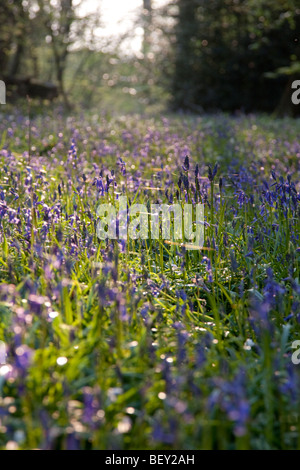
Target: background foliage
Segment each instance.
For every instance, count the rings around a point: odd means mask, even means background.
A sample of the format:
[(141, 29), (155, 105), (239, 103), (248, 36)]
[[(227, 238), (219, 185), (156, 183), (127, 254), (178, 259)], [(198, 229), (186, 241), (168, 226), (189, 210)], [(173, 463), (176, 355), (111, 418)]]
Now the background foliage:
[(72, 0), (59, 0), (51, 2), (32, 0), (18, 1), (4, 0), (0, 8), (1, 29), (0, 36), (0, 69), (3, 76), (29, 76), (44, 82), (52, 81), (57, 84), (60, 96), (66, 106), (77, 105), (90, 107), (96, 104), (112, 109), (125, 106), (125, 110), (139, 110), (146, 105), (169, 105), (174, 109), (184, 109), (196, 112), (220, 109), (232, 112), (237, 110), (249, 112), (258, 111), (296, 115), (298, 108), (291, 104), (290, 95), (291, 82), (298, 76), (300, 58), (299, 47), (300, 9), (297, 0), (210, 0), (183, 0), (169, 1), (159, 8), (153, 8), (150, 0), (144, 1), (144, 9), (138, 12), (136, 24), (144, 28), (144, 41), (140, 54), (126, 55), (119, 47), (132, 32), (125, 33), (117, 42), (106, 44), (95, 37), (95, 28), (101, 26), (101, 14), (80, 16)]

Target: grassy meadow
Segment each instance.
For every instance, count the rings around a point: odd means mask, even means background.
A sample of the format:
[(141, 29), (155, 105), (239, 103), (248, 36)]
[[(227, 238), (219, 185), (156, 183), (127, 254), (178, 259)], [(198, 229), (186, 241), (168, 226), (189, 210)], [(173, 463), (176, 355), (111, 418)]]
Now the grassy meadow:
[[(140, 115), (78, 114), (66, 117), (57, 110), (28, 119), (26, 113), (1, 113), (0, 133), (0, 340), (6, 344), (6, 363), (0, 366), (0, 449), (227, 449), (300, 449), (300, 350), (300, 291), (299, 269), (300, 235), (299, 201), (300, 121), (252, 115), (168, 115), (154, 118)], [(190, 250), (188, 241), (164, 240), (100, 240), (97, 236), (97, 207), (104, 202), (117, 206), (119, 196), (127, 196), (129, 204), (204, 204), (205, 224), (204, 246), (197, 250)]]

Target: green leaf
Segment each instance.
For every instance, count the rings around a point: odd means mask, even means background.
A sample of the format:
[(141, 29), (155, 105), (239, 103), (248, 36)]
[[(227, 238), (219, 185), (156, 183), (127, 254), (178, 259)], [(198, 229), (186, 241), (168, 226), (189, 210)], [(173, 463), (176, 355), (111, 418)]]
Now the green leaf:
[(73, 316), (72, 307), (69, 294), (68, 291), (67, 286), (64, 286), (63, 289), (63, 304), (64, 308), (65, 318), (67, 324), (70, 325), (73, 323)]

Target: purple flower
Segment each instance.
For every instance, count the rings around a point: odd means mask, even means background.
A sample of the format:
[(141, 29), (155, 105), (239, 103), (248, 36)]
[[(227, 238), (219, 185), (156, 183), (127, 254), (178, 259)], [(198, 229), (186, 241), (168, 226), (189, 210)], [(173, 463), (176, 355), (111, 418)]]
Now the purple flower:
[(24, 375), (31, 363), (33, 354), (33, 350), (26, 345), (21, 345), (16, 348), (15, 353), (15, 366), (18, 371), (21, 375)]
[(47, 299), (44, 297), (39, 295), (31, 294), (30, 294), (28, 298), (28, 301), (31, 311), (36, 314), (39, 315), (42, 313), (43, 307)]
[(246, 392), (246, 379), (245, 370), (241, 367), (237, 372), (231, 381), (226, 381), (222, 378), (212, 379), (213, 390), (207, 402), (210, 411), (218, 407), (227, 415), (228, 419), (234, 423), (234, 434), (237, 436), (244, 436), (247, 432), (247, 424), (250, 417), (250, 406)]
[(183, 166), (182, 167), (182, 168), (184, 171), (188, 171), (189, 169), (189, 159), (188, 155), (186, 155)]
[(100, 405), (98, 397), (95, 395), (95, 391), (91, 388), (89, 387), (85, 387), (83, 391), (83, 422), (90, 425), (92, 427), (96, 426), (97, 419), (96, 418), (97, 411), (100, 409)]
[(208, 167), (208, 178), (210, 182), (214, 182), (213, 181), (217, 173), (218, 169), (218, 165), (217, 162), (214, 166), (213, 170), (212, 171), (210, 164)]

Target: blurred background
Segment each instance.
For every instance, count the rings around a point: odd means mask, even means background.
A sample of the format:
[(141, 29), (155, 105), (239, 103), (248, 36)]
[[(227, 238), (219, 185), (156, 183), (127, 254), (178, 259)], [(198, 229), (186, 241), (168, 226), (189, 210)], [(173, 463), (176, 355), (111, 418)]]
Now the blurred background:
[(58, 102), (68, 111), (95, 109), (112, 113), (135, 113), (171, 111), (180, 111), (197, 113), (222, 111), (231, 112), (266, 112), (281, 116), (285, 115), (296, 116), (300, 114), (300, 108), (291, 103), (291, 83), (300, 77), (300, 0), (83, 0), (0, 0), (0, 78), (7, 83), (7, 104), (18, 107), (29, 95), (38, 106)]

